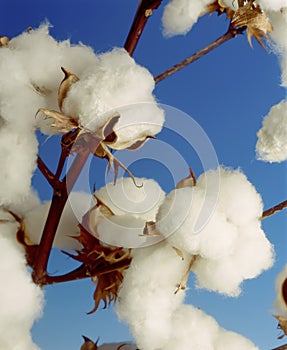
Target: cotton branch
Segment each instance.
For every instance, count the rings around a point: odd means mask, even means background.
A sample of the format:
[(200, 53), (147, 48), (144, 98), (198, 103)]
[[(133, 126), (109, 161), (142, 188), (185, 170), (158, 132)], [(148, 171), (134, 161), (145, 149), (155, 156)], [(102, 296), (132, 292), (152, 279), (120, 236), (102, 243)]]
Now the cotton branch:
[(177, 64), (170, 68), (165, 71), (154, 78), (155, 82), (157, 83), (174, 74), (186, 66), (194, 62), (221, 45), (226, 42), (233, 38), (234, 38), (238, 35), (243, 33), (246, 27), (242, 27), (237, 29), (231, 26), (230, 27), (226, 33), (204, 48), (195, 53)]
[(283, 210), (283, 209), (287, 208), (287, 200), (284, 201), (264, 211), (262, 215), (261, 220), (262, 220), (273, 215), (278, 212)]
[(287, 350), (287, 344), (281, 346), (271, 349), (274, 350)]
[(163, 0), (140, 0), (140, 2), (136, 13), (130, 30), (125, 43), (124, 47), (129, 53), (132, 56), (140, 38), (143, 30), (149, 18), (152, 14), (153, 10), (158, 8), (162, 1)]

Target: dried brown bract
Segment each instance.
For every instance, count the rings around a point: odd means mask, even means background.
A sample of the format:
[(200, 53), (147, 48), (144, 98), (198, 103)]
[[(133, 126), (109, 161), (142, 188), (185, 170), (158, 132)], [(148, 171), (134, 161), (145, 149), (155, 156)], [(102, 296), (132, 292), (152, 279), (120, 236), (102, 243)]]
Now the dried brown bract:
[(278, 335), (278, 339), (282, 339), (283, 337), (287, 335), (287, 318), (284, 317), (279, 315), (278, 317), (278, 315), (274, 315), (274, 316), (278, 321), (278, 325), (277, 327), (283, 331), (283, 332), (284, 333), (279, 336)]
[(231, 23), (233, 26), (238, 28), (242, 27), (246, 27), (248, 41), (251, 47), (252, 45), (251, 39), (254, 35), (254, 37), (263, 48), (265, 48), (264, 43), (263, 45), (262, 39), (267, 37), (268, 33), (272, 32), (272, 25), (267, 15), (266, 14), (255, 1), (250, 0), (245, 6), (239, 7), (237, 11), (234, 14), (232, 18)]

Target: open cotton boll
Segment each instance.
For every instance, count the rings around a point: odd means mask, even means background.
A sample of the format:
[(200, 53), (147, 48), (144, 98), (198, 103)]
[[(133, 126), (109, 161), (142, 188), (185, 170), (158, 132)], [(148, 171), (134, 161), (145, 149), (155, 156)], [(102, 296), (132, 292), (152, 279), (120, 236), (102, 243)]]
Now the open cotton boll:
[(286, 301), (283, 296), (283, 285), (285, 281), (287, 278), (287, 265), (285, 265), (281, 272), (277, 275), (275, 282), (276, 297), (274, 301), (274, 305), (276, 312), (285, 317), (287, 317), (287, 306)]
[[(0, 272), (1, 284), (6, 287), (0, 289), (0, 346), (1, 350), (35, 350), (39, 349), (33, 342), (31, 337), (30, 330), (34, 322), (41, 314), (43, 306), (43, 291), (32, 282), (30, 274), (27, 269), (24, 249), (19, 244), (16, 240), (16, 233), (18, 224), (14, 223), (0, 223)], [(1, 213), (1, 219), (3, 216), (1, 211)]]
[(157, 182), (152, 179), (139, 178), (135, 178), (136, 185), (142, 185), (142, 187), (137, 187), (130, 177), (124, 177), (117, 180), (116, 184), (109, 183), (95, 192), (96, 197), (100, 199), (103, 203), (109, 207), (114, 214), (118, 215), (127, 214), (141, 217), (147, 221), (151, 221), (155, 219), (157, 211), (165, 196), (165, 194)]
[(201, 14), (205, 9), (207, 5), (211, 4), (214, 0), (172, 0), (165, 6), (162, 20), (164, 33), (166, 36), (170, 36), (188, 33), (192, 27), (197, 21)]
[(164, 113), (157, 105), (152, 93), (155, 85), (153, 77), (148, 70), (136, 64), (133, 58), (123, 49), (115, 49), (112, 51), (98, 56), (97, 62), (88, 68), (83, 74), (79, 76), (80, 80), (76, 83), (72, 85), (63, 104), (63, 109), (64, 113), (79, 119), (81, 125), (89, 129), (96, 130), (103, 126), (110, 116), (115, 113), (119, 113), (121, 117), (119, 123), (116, 127), (118, 131), (118, 143), (125, 142), (138, 139), (139, 137), (156, 134), (161, 130), (164, 119)]
[(2, 167), (0, 174), (0, 205), (7, 205), (15, 202), (19, 202), (30, 192), (31, 178), (36, 165), (37, 149), (37, 141), (33, 131), (29, 131), (21, 133), (8, 126), (5, 126), (0, 129), (0, 160)]
[(143, 350), (154, 350), (164, 348), (169, 338), (172, 331), (172, 314), (181, 303), (184, 297), (184, 292), (180, 291), (176, 294), (174, 293), (183, 275), (187, 268), (189, 259), (182, 260), (171, 247), (165, 242), (160, 243), (146, 248), (136, 249), (132, 250), (133, 259), (129, 268), (125, 273), (123, 282), (118, 294), (117, 311), (119, 317), (129, 324), (130, 328), (139, 348)]
[(287, 160), (287, 103), (284, 99), (278, 104), (273, 106), (270, 110), (267, 116), (265, 116), (262, 125), (262, 127), (257, 134), (258, 140), (256, 146), (256, 150), (258, 159), (265, 161), (272, 162), (279, 162)]
[(86, 69), (87, 65), (94, 63), (96, 59), (92, 49), (81, 44), (79, 45), (71, 45), (69, 40), (58, 42), (49, 34), (49, 24), (46, 23), (37, 29), (26, 32), (13, 39), (9, 42), (9, 48), (17, 54), (29, 77), (31, 83), (35, 84), (40, 88), (53, 91), (58, 89), (58, 85), (63, 78), (63, 75), (60, 69), (62, 65), (76, 74), (81, 74), (84, 69)]
[[(79, 235), (79, 230), (78, 225), (81, 221), (83, 215), (90, 209), (91, 203), (91, 195), (83, 192), (72, 192), (62, 214), (53, 245), (56, 247), (64, 249), (78, 249), (82, 247), (79, 242), (71, 237)], [(51, 203), (51, 201), (46, 201), (34, 207), (29, 211), (25, 213), (24, 218), (25, 227), (30, 240), (37, 245), (40, 241), (42, 233), (48, 214)]]

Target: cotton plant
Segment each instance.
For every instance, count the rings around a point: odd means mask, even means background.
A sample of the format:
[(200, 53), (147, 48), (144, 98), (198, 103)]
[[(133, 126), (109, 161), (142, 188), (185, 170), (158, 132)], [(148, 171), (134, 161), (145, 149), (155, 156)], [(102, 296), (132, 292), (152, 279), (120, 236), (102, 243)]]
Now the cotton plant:
[[(261, 197), (242, 171), (222, 167), (207, 171), (196, 179), (193, 174), (179, 182), (169, 194), (165, 194), (160, 185), (151, 179), (136, 177), (115, 157), (113, 150), (136, 150), (162, 130), (165, 116), (153, 93), (156, 80), (147, 69), (137, 64), (131, 56), (133, 48), (113, 48), (110, 52), (95, 54), (91, 48), (82, 44), (72, 45), (69, 40), (58, 42), (49, 33), (49, 24), (45, 24), (36, 29), (30, 29), (15, 38), (0, 36), (0, 157), (3, 167), (0, 176), (0, 277), (7, 288), (1, 290), (0, 319), (0, 348), (4, 350), (38, 350), (31, 337), (30, 328), (43, 311), (43, 285), (90, 277), (95, 285), (93, 312), (115, 301), (117, 315), (129, 325), (137, 344), (97, 344), (85, 336), (81, 350), (104, 349), (179, 350), (193, 348), (216, 350), (257, 350), (257, 346), (241, 335), (224, 329), (210, 316), (191, 305), (184, 304), (189, 274), (193, 270), (196, 288), (204, 288), (232, 297), (240, 295), (244, 280), (255, 278), (261, 273), (271, 267), (274, 261), (273, 247), (262, 230), (263, 206)], [(283, 32), (286, 28), (286, 1), (172, 0), (166, 5), (162, 21), (165, 36), (187, 34), (202, 15), (209, 13), (225, 14), (230, 21), (228, 32), (231, 38), (246, 30), (249, 43), (253, 37), (264, 47), (263, 39), (271, 38), (281, 59), (283, 86), (286, 79), (285, 68), (286, 50)], [(276, 142), (278, 159), (285, 158), (284, 132), (285, 101), (271, 110), (259, 133), (258, 150), (259, 157), (272, 161)], [(106, 159), (115, 171), (114, 181), (91, 193), (70, 192), (89, 154)], [(38, 155), (37, 129), (48, 137), (61, 133), (61, 153), (57, 169), (54, 174)], [(80, 264), (75, 270), (61, 276), (50, 276), (46, 271), (51, 247), (59, 248)], [(41, 202), (31, 187), (31, 180), (37, 166), (54, 191), (52, 200)], [(286, 270), (276, 280), (277, 298), (275, 304), (281, 316), (275, 315), (285, 333), (286, 298), (285, 293)], [(117, 179), (118, 166), (124, 167), (130, 177)], [(144, 15), (147, 19), (152, 13), (152, 8), (144, 9)], [(65, 175), (63, 168), (68, 159), (72, 159)], [(142, 1), (138, 11), (139, 15), (146, 1)], [(137, 27), (136, 36), (144, 29)], [(138, 27), (143, 21), (135, 21)]]

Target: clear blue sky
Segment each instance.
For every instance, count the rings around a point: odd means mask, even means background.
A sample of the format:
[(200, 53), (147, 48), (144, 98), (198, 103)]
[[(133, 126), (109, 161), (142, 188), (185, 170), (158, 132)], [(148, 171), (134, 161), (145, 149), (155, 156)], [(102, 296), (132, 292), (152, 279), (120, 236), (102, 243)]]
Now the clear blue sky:
[[(207, 56), (157, 85), (155, 93), (159, 102), (178, 108), (193, 117), (202, 127), (208, 135), (216, 151), (220, 164), (242, 169), (261, 194), (266, 208), (286, 199), (286, 163), (272, 165), (256, 161), (255, 154), (256, 133), (261, 126), (262, 117), (267, 114), (271, 106), (285, 97), (285, 90), (279, 87), (280, 81), (280, 71), (277, 59), (273, 54), (266, 52), (255, 42), (253, 50), (249, 47), (245, 35), (225, 44)], [(1, 35), (12, 37), (30, 27), (37, 27), (47, 19), (53, 26), (51, 33), (58, 41), (69, 38), (73, 43), (82, 42), (93, 47), (96, 52), (103, 52), (123, 45), (137, 7), (137, 1), (127, 0), (36, 1), (2, 0), (0, 13)], [(263, 226), (268, 237), (275, 246), (277, 255), (274, 267), (255, 280), (245, 282), (242, 295), (236, 299), (230, 299), (214, 293), (194, 289), (191, 281), (187, 301), (214, 315), (221, 325), (249, 337), (263, 350), (278, 346), (276, 322), (271, 316), (272, 304), (274, 297), (274, 278), (287, 260), (286, 211), (264, 221)], [(99, 335), (101, 342), (128, 340), (130, 336), (125, 325), (119, 323), (112, 310), (100, 310), (95, 314), (88, 316), (84, 313), (93, 307), (93, 286), (90, 280), (47, 287), (45, 313), (42, 319), (34, 325), (33, 336), (42, 350), (80, 349), (82, 333), (95, 340)], [(134, 56), (138, 63), (146, 67), (155, 75), (206, 45), (224, 32), (228, 25), (224, 18), (218, 18), (214, 15), (202, 19), (187, 36), (164, 39), (161, 32), (161, 9), (155, 11), (144, 32)], [(153, 168), (143, 163), (134, 168), (135, 175), (155, 176), (167, 191), (171, 190), (170, 180), (165, 170), (156, 164)], [(61, 262), (68, 267), (70, 263), (68, 258), (60, 258), (56, 253), (52, 258), (50, 271), (57, 272)], [(48, 198), (49, 191), (38, 173), (33, 181), (43, 197)], [(51, 165), (54, 161), (48, 150), (55, 140), (51, 139), (40, 147), (43, 156)], [(189, 157), (189, 164), (199, 176), (202, 169), (196, 158)], [(178, 143), (177, 148), (185, 156), (183, 147)], [(165, 135), (158, 137), (165, 140)]]

